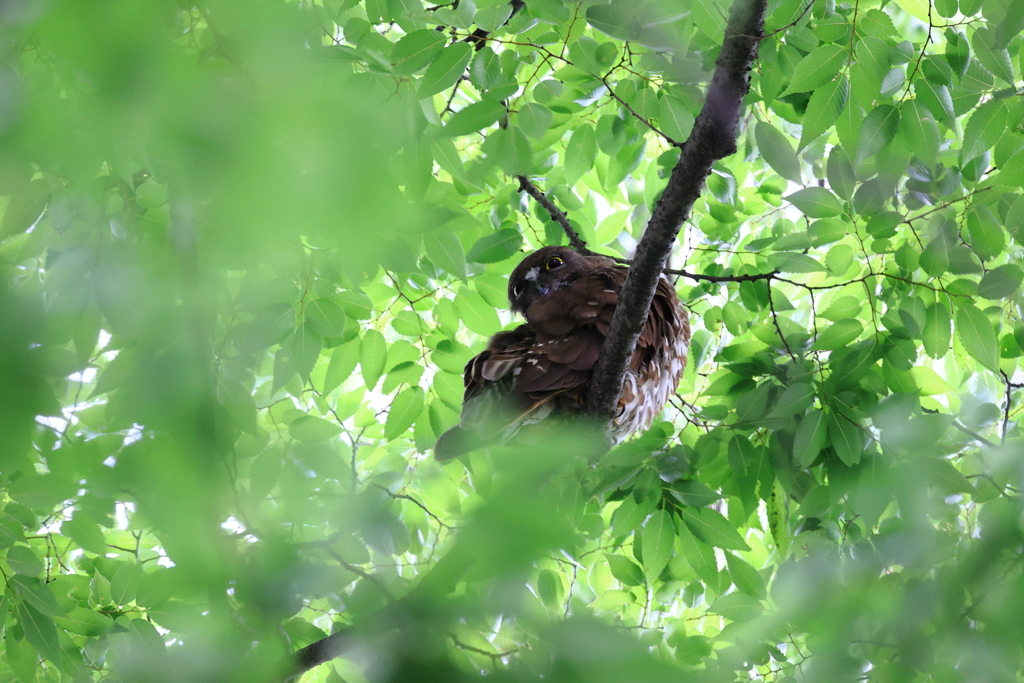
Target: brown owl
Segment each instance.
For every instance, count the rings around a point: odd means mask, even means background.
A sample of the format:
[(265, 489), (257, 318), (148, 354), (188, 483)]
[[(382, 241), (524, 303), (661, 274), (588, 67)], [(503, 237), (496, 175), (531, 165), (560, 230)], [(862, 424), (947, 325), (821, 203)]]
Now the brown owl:
[[(465, 391), (460, 423), (443, 434), (435, 446), (435, 458), (443, 461), (492, 444), (508, 442), (525, 426), (542, 421), (553, 413), (564, 415), (581, 409), (628, 269), (603, 256), (583, 256), (568, 247), (545, 247), (525, 258), (510, 276), (508, 293), (512, 311), (523, 315), (527, 322), (513, 330), (500, 332), (491, 338), (486, 349), (467, 363), (464, 373)], [(657, 287), (646, 322), (628, 366), (619, 403), (619, 411), (612, 424), (612, 437), (617, 443), (636, 431), (648, 428), (674, 392), (684, 368), (690, 340), (689, 319), (670, 283), (663, 276)]]

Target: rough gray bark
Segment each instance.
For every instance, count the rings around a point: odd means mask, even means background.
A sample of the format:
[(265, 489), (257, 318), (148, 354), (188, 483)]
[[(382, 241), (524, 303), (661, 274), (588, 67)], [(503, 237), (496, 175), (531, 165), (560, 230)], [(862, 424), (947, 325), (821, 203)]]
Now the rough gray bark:
[(714, 162), (736, 152), (736, 134), (742, 102), (749, 89), (750, 73), (763, 32), (767, 0), (735, 0), (732, 6), (723, 44), (702, 110), (697, 118), (689, 139), (681, 147), (681, 155), (655, 208), (637, 248), (591, 383), (585, 410), (598, 420), (607, 421), (614, 416), (627, 364), (643, 326), (658, 280), (664, 269), (679, 231), (701, 193)]

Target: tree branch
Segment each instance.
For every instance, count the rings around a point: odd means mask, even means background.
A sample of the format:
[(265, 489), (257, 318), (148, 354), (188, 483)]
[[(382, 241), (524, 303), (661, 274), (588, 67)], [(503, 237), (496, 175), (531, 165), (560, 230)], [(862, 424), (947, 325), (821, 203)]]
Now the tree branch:
[(515, 176), (520, 184), (520, 191), (525, 191), (537, 201), (548, 213), (553, 221), (559, 224), (565, 232), (572, 247), (581, 254), (590, 255), (595, 254), (585, 246), (586, 244), (570, 224), (565, 213), (560, 210), (545, 194), (524, 175)]
[(600, 420), (610, 420), (614, 415), (627, 364), (643, 326), (656, 288), (680, 228), (700, 195), (714, 162), (736, 152), (736, 135), (742, 101), (749, 89), (751, 67), (757, 55), (757, 47), (762, 37), (767, 0), (734, 0), (725, 33), (725, 37), (703, 108), (697, 118), (689, 139), (682, 145), (680, 158), (654, 211), (638, 246), (590, 385), (585, 410)]

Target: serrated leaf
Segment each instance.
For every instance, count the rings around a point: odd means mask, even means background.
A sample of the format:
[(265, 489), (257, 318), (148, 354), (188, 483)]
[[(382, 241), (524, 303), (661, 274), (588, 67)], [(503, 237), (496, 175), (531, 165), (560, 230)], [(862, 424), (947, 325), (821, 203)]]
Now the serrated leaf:
[(764, 609), (759, 600), (742, 592), (733, 592), (717, 599), (708, 607), (709, 611), (720, 615), (733, 622), (740, 623), (753, 620), (762, 614)]
[(62, 616), (65, 612), (59, 605), (53, 592), (49, 585), (42, 583), (37, 579), (15, 575), (10, 577), (9, 582), (16, 592), (36, 610), (50, 617)]
[(110, 585), (111, 598), (116, 605), (124, 606), (134, 601), (137, 589), (143, 577), (143, 570), (140, 563), (131, 561), (122, 565), (111, 578)]
[(307, 321), (303, 320), (297, 327), (294, 335), (289, 346), (289, 356), (291, 364), (299, 374), (303, 382), (308, 382), (310, 373), (318, 360), (322, 347), (322, 341), (319, 335), (313, 331)]
[(65, 630), (75, 634), (94, 637), (104, 635), (113, 627), (114, 621), (108, 617), (88, 609), (76, 607), (63, 616), (54, 618), (55, 623)]
[(808, 217), (813, 218), (826, 218), (841, 215), (843, 211), (842, 205), (836, 196), (827, 189), (818, 187), (812, 187), (799, 190), (784, 198), (789, 201)]
[(802, 131), (798, 150), (802, 150), (808, 145), (834, 126), (846, 105), (849, 95), (849, 80), (844, 74), (834, 80), (815, 90), (811, 96), (804, 115)]
[(933, 277), (937, 277), (943, 274), (948, 270), (950, 262), (949, 249), (949, 244), (943, 236), (939, 235), (927, 245), (921, 254), (920, 261), (921, 268), (928, 274)]
[(451, 137), (469, 134), (478, 131), (499, 121), (506, 113), (505, 107), (499, 102), (485, 100), (470, 105), (456, 112), (443, 128), (441, 134)]
[(655, 510), (648, 519), (643, 529), (643, 559), (644, 569), (649, 581), (653, 581), (659, 576), (666, 565), (671, 555), (675, 540), (675, 526), (669, 513), (664, 510)]
[(820, 333), (811, 347), (812, 350), (835, 350), (844, 347), (857, 339), (863, 331), (863, 324), (857, 319), (845, 319), (837, 321), (827, 329)]
[(739, 557), (731, 553), (725, 553), (728, 569), (733, 582), (740, 591), (755, 598), (762, 599), (767, 598), (767, 590), (764, 580), (754, 567)]
[(957, 313), (956, 320), (956, 334), (968, 354), (988, 369), (998, 373), (999, 351), (998, 341), (991, 322), (985, 314), (973, 304), (963, 303)]
[(770, 253), (767, 260), (769, 268), (780, 272), (793, 273), (825, 272), (826, 268), (820, 264), (817, 260), (806, 254), (792, 252)]
[(357, 338), (336, 348), (333, 352), (325, 375), (323, 393), (328, 394), (336, 388), (351, 375), (359, 361), (361, 340)]
[(359, 360), (366, 388), (373, 390), (384, 370), (387, 357), (387, 345), (383, 336), (379, 331), (372, 329), (367, 329), (364, 334), (360, 345)]
[(938, 121), (950, 129), (956, 129), (955, 119), (956, 117), (951, 96), (948, 89), (945, 85), (933, 83), (926, 79), (918, 79), (914, 82), (914, 88), (917, 98), (936, 116)]
[(970, 482), (949, 460), (942, 458), (919, 458), (914, 461), (914, 469), (921, 472), (929, 483), (940, 488), (947, 494), (965, 493), (976, 494), (976, 489)]
[(516, 120), (519, 127), (528, 137), (537, 138), (543, 137), (547, 132), (552, 122), (553, 118), (552, 111), (543, 105), (535, 103), (528, 103), (519, 107)]
[(517, 126), (510, 126), (507, 128), (494, 130), (489, 133), (481, 148), (488, 160), (496, 164), (506, 173), (510, 175), (523, 175), (530, 171), (532, 151), (528, 138)]
[(565, 168), (566, 182), (570, 187), (575, 184), (577, 180), (593, 166), (597, 152), (596, 135), (593, 127), (589, 124), (583, 124), (574, 131), (566, 148), (564, 164)]
[(840, 459), (847, 466), (852, 467), (860, 462), (863, 449), (863, 433), (858, 425), (853, 421), (845, 416), (837, 414), (829, 415), (828, 438)]
[(940, 303), (934, 303), (927, 308), (926, 321), (922, 331), (922, 340), (925, 352), (934, 359), (942, 358), (948, 351), (951, 339), (951, 316), (946, 306)]
[(797, 183), (801, 183), (801, 171), (799, 161), (788, 138), (770, 124), (764, 121), (759, 121), (755, 128), (755, 138), (761, 154), (772, 169), (784, 177)]
[(876, 83), (879, 83), (890, 69), (889, 46), (880, 38), (872, 36), (866, 36), (857, 42), (856, 49), (857, 63), (864, 69), (864, 73)]
[(659, 100), (657, 117), (659, 128), (663, 133), (676, 142), (684, 142), (690, 135), (695, 121), (694, 117), (687, 106), (679, 99), (670, 95), (666, 95)]
[(23, 602), (17, 605), (17, 616), (26, 640), (46, 659), (59, 666), (62, 660), (62, 652), (60, 647), (56, 628), (52, 619), (36, 610), (32, 605)]
[(793, 446), (793, 462), (800, 467), (809, 467), (814, 461), (824, 446), (826, 441), (828, 421), (824, 412), (817, 409), (809, 412), (801, 421), (796, 433)]
[(401, 435), (412, 426), (423, 410), (425, 396), (423, 389), (417, 386), (411, 386), (400, 392), (392, 402), (385, 422), (384, 435), (385, 439), (392, 440)]
[(483, 46), (473, 59), (470, 66), (470, 75), (471, 83), (480, 91), (489, 90), (497, 84), (501, 76), (501, 59), (489, 46)]
[(844, 46), (829, 44), (817, 48), (805, 56), (796, 66), (790, 85), (781, 96), (789, 94), (809, 91), (820, 87), (834, 78), (838, 73), (845, 60), (847, 51)]
[(423, 241), (425, 250), (427, 255), (435, 265), (447, 272), (461, 279), (465, 280), (467, 276), (466, 257), (462, 244), (454, 234), (448, 231), (439, 230), (423, 235)]
[(306, 322), (314, 333), (321, 336), (334, 337), (343, 337), (345, 330), (347, 317), (341, 306), (329, 299), (319, 298), (311, 300), (306, 306), (305, 311)]
[(714, 549), (710, 546), (694, 536), (684, 524), (679, 533), (678, 538), (683, 557), (699, 578), (706, 583), (717, 587), (718, 577), (717, 563)]
[(467, 261), (478, 263), (494, 263), (506, 260), (518, 252), (523, 242), (522, 234), (517, 229), (507, 228), (483, 237), (475, 243), (466, 256)]
[(967, 225), (969, 233), (970, 247), (978, 257), (984, 261), (989, 260), (997, 256), (1002, 252), (1005, 245), (1004, 231), (999, 221), (985, 205), (973, 205), (967, 214)]
[(998, 300), (1008, 297), (1018, 290), (1024, 278), (1024, 273), (1018, 265), (1010, 263), (1000, 266), (991, 270), (984, 275), (978, 285), (978, 295), (984, 298), (992, 300)]
[(441, 50), (448, 37), (442, 32), (426, 29), (412, 31), (404, 36), (396, 43), (391, 55), (391, 60), (394, 72), (399, 75), (411, 75), (430, 63)]
[(965, 126), (963, 142), (961, 149), (961, 158), (962, 164), (970, 161), (995, 145), (1005, 132), (1007, 112), (1004, 99), (993, 99), (979, 106), (973, 113)]
[(472, 56), (472, 48), (468, 43), (460, 41), (441, 50), (433, 60), (420, 80), (417, 96), (420, 100), (441, 92), (453, 86), (465, 72)]
[(488, 304), (477, 292), (462, 287), (456, 295), (455, 301), (460, 317), (469, 329), (482, 336), (489, 336), (496, 332), (501, 326), (500, 321), (494, 308)]
[(927, 107), (915, 100), (906, 100), (903, 105), (900, 119), (899, 132), (908, 148), (930, 168), (934, 167), (936, 162), (939, 148), (940, 134), (934, 117)]
[(606, 553), (605, 556), (608, 562), (613, 576), (624, 585), (629, 586), (639, 586), (644, 584), (644, 574), (640, 567), (634, 562), (628, 558), (621, 555)]
[(1005, 46), (995, 47), (995, 31), (988, 28), (980, 28), (975, 31), (972, 43), (975, 50), (975, 54), (984, 67), (1012, 87), (1015, 83), (1014, 78), (1014, 72), (1009, 52)]
[(18, 574), (31, 577), (39, 577), (43, 572), (44, 567), (42, 561), (31, 548), (18, 545), (8, 549), (6, 555), (6, 559), (11, 570)]
[(810, 383), (796, 383), (786, 388), (767, 417), (780, 418), (787, 417), (801, 413), (809, 407), (814, 397), (814, 389)]
[(687, 527), (694, 535), (698, 539), (714, 547), (736, 550), (746, 550), (750, 549), (739, 533), (722, 514), (710, 508), (700, 507), (702, 508), (685, 507), (680, 510), (680, 515)]
[(77, 514), (72, 518), (61, 523), (61, 534), (69, 537), (83, 549), (89, 552), (104, 556), (108, 550), (103, 533), (98, 524), (92, 521), (82, 514)]
[(898, 129), (900, 118), (899, 111), (891, 105), (881, 105), (869, 112), (862, 123), (858, 134), (856, 159), (858, 163), (884, 149), (894, 138)]
[(341, 432), (341, 427), (333, 422), (311, 415), (303, 415), (294, 419), (289, 426), (289, 435), (296, 440), (307, 442), (323, 441), (335, 436)]

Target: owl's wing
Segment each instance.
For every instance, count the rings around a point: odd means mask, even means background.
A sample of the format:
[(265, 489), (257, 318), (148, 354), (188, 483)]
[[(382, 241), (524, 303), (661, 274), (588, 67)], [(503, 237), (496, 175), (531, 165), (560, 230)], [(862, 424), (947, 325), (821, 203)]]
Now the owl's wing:
[(587, 341), (588, 332), (581, 330), (574, 331), (556, 340), (539, 341), (526, 324), (514, 331), (495, 335), (486, 350), (469, 361), (464, 370), (465, 394), (459, 423), (440, 437), (435, 448), (435, 458), (443, 461), (494, 443), (506, 442), (525, 424), (543, 419), (549, 414), (553, 399), (574, 391), (582, 397), (594, 361), (587, 364), (584, 351), (595, 346)]

